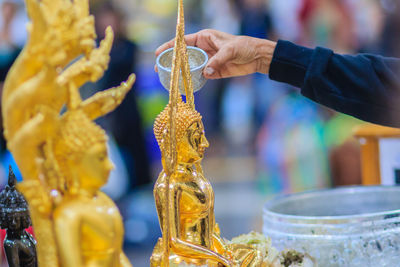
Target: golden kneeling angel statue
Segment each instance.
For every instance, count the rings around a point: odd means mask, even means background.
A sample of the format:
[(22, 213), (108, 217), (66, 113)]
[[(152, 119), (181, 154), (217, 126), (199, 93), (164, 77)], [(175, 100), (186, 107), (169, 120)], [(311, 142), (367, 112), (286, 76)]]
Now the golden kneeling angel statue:
[(36, 237), (39, 266), (44, 267), (68, 266), (72, 267), (89, 266), (131, 266), (122, 250), (123, 238), (123, 228), (122, 219), (116, 204), (99, 189), (106, 183), (113, 165), (108, 157), (106, 144), (107, 138), (106, 133), (92, 121), (110, 112), (119, 105), (135, 81), (134, 74), (119, 87), (100, 92), (84, 101), (80, 97), (79, 88), (88, 81), (96, 82), (102, 75), (107, 67), (114, 34), (111, 29), (107, 29), (105, 38), (97, 49), (95, 40), (94, 19), (89, 13), (89, 0), (26, 0), (27, 10), (31, 21), (28, 27), (30, 39), (10, 71), (4, 86), (2, 105), (4, 128), (8, 146), (21, 170), (24, 180), (18, 187), (28, 201)]
[[(206, 139), (201, 115), (195, 110), (192, 84), (184, 35), (183, 0), (179, 0), (178, 21), (171, 75), (171, 86), (169, 104), (156, 119), (154, 126), (154, 133), (161, 150), (163, 170), (159, 176), (154, 188), (154, 194), (162, 235), (155, 247), (151, 259), (151, 267), (166, 266), (246, 266), (259, 267), (270, 266), (276, 254), (269, 247), (269, 240), (261, 236), (256, 236), (257, 241), (268, 245), (263, 247), (243, 242), (229, 242), (220, 237), (220, 232), (214, 216), (214, 193), (210, 183), (204, 176), (201, 165), (205, 150), (210, 145)], [(179, 74), (182, 73), (186, 96), (186, 102), (182, 101), (179, 91)]]

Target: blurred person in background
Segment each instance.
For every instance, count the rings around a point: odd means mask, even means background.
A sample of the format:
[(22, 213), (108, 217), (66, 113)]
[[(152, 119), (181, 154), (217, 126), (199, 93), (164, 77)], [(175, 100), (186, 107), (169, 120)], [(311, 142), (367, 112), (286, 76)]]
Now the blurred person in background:
[[(241, 25), (239, 34), (264, 39), (268, 38), (271, 39), (275, 38), (271, 20), (270, 10), (268, 8), (268, 1), (262, 0), (238, 0), (238, 8), (240, 11)], [(272, 82), (263, 75), (257, 74), (251, 76), (251, 84), (247, 87), (252, 88), (251, 92), (251, 96), (253, 99), (253, 113), (251, 118), (254, 122), (254, 132), (258, 132), (265, 118), (266, 111), (270, 108), (273, 96), (276, 96), (275, 83)], [(272, 94), (264, 94), (263, 92), (267, 88)], [(255, 136), (251, 136), (252, 140)]]
[[(257, 138), (257, 153), (259, 181), (267, 192), (277, 192), (281, 191), (294, 192), (324, 187), (331, 185), (359, 184), (361, 179), (359, 165), (360, 155), (358, 142), (351, 135), (352, 126), (357, 125), (357, 120), (345, 115), (334, 112), (317, 105), (300, 96), (293, 87), (271, 81), (264, 75), (264, 79), (269, 81), (270, 86), (265, 82), (261, 85), (256, 83), (260, 88), (259, 95), (269, 95), (272, 100), (262, 127)], [(355, 51), (357, 42), (355, 31), (353, 11), (347, 1), (334, 1), (297, 0), (297, 4), (290, 0), (291, 7), (286, 3), (278, 3), (274, 0), (270, 0), (270, 11), (277, 25), (286, 24), (286, 28), (276, 27), (280, 38), (284, 36), (303, 44), (327, 46), (342, 51)]]
[(385, 23), (384, 29), (381, 40), (382, 53), (387, 56), (391, 56), (400, 57), (400, 18), (399, 14), (400, 10), (400, 2), (395, 0), (395, 1), (386, 0), (381, 2), (385, 3), (384, 4), (384, 9), (388, 14), (386, 18)]
[(277, 37), (287, 40), (299, 41), (301, 36), (301, 26), (299, 22), (299, 13), (303, 6), (303, 0), (284, 0), (286, 1), (278, 0), (268, 0), (268, 4), (270, 12), (272, 26)]
[[(270, 81), (263, 76), (255, 74), (249, 77), (241, 77), (227, 81), (222, 94), (221, 106), (221, 122), (222, 128), (225, 138), (227, 148), (226, 150), (230, 156), (236, 156), (245, 157), (253, 154), (254, 150), (254, 145), (253, 140), (263, 121), (271, 99), (269, 94), (263, 94), (259, 92), (267, 87), (273, 89)], [(272, 31), (271, 22), (267, 6), (265, 0), (237, 0), (231, 4), (236, 8), (239, 21), (239, 34), (244, 35), (261, 38), (269, 38)]]
[(229, 156), (246, 156), (251, 154), (254, 127), (253, 113), (255, 98), (254, 100), (253, 92), (248, 88), (252, 88), (252, 81), (251, 77), (237, 77), (232, 79), (227, 83), (224, 92), (221, 105), (222, 119), (221, 123), (222, 132), (225, 136), (224, 141), (227, 142), (227, 146), (226, 151)]
[(259, 38), (269, 38), (272, 30), (271, 18), (267, 8), (266, 1), (264, 0), (239, 0), (238, 4), (241, 17), (241, 25), (240, 30), (242, 35), (244, 35)]
[(206, 0), (202, 1), (203, 7), (202, 6), (204, 16), (204, 20), (209, 28), (215, 29), (221, 31), (233, 34), (238, 34), (240, 30), (240, 21), (239, 12), (237, 4), (234, 0)]
[(286, 94), (279, 96), (271, 106), (269, 110), (264, 123), (257, 137), (258, 182), (262, 191), (268, 193), (287, 192), (285, 193), (297, 192), (319, 188), (324, 188), (330, 186), (328, 170), (327, 148), (323, 134), (324, 120), (319, 111), (319, 107), (310, 101), (300, 98), (296, 92), (287, 88), (277, 87), (276, 89), (286, 90)]
[(304, 0), (300, 11), (299, 18), (300, 24), (302, 28), (302, 34), (299, 43), (307, 46), (316, 45), (328, 47), (338, 52), (343, 53), (353, 52), (357, 44), (357, 36), (355, 30), (355, 24), (354, 17), (347, 0)]
[(18, 0), (0, 0), (0, 83), (4, 82), (6, 75), (9, 69), (23, 47), (25, 43), (27, 36), (26, 27), (27, 19), (23, 11), (23, 2)]
[[(299, 11), (299, 20), (302, 31), (301, 37), (299, 42), (307, 46), (323, 46), (342, 53), (353, 53), (357, 51), (360, 44), (362, 32), (357, 27), (357, 19), (364, 15), (364, 9), (360, 8), (366, 6), (366, 1), (363, 0), (357, 1), (357, 8), (348, 0), (304, 0)], [(352, 185), (361, 183), (360, 155), (360, 149), (358, 141), (352, 135), (352, 129), (361, 122), (349, 116), (326, 109), (322, 108), (318, 108), (320, 116), (323, 121), (321, 132), (323, 132), (321, 145), (325, 147), (329, 163), (331, 180), (333, 185)], [(364, 27), (372, 23), (363, 24)], [(359, 5), (363, 2), (364, 6)]]
[[(28, 19), (25, 13), (23, 2), (22, 0), (0, 0), (0, 94), (1, 94), (6, 75), (22, 49), (27, 39), (27, 35), (26, 26)], [(8, 165), (11, 165), (15, 172), (17, 178), (20, 180), (21, 176), (10, 152), (6, 148), (6, 143), (2, 133), (3, 133), (2, 125), (2, 116), (0, 116), (0, 129), (1, 133), (0, 138), (0, 158), (1, 162), (0, 173), (0, 186), (5, 185), (6, 181), (6, 175), (4, 171), (8, 169)]]
[[(214, 149), (225, 151), (225, 148), (229, 146), (226, 141), (230, 141), (219, 134), (224, 130), (227, 130), (224, 126), (225, 121), (230, 119), (224, 115), (223, 107), (230, 82), (229, 80), (217, 80), (209, 82), (205, 85), (206, 89), (199, 93), (196, 101), (198, 102), (197, 106), (200, 113), (207, 114), (210, 115), (203, 118), (205, 126), (207, 129), (208, 135), (211, 140), (216, 140), (214, 143), (222, 146), (218, 147), (213, 147), (208, 153), (212, 154)], [(201, 3), (202, 17), (202, 28), (206, 27), (215, 29), (233, 34), (240, 34), (240, 12), (237, 0), (205, 0), (203, 1), (197, 1)], [(186, 23), (192, 20), (191, 16), (186, 16)], [(225, 135), (225, 136), (229, 136), (229, 129)]]
[[(129, 184), (131, 189), (137, 186), (151, 183), (150, 169), (146, 151), (141, 118), (138, 108), (134, 87), (127, 95), (125, 99), (118, 109), (105, 117), (100, 123), (112, 134), (121, 153), (130, 178)], [(99, 40), (103, 39), (106, 27), (111, 25), (115, 36), (113, 45), (110, 54), (110, 61), (109, 66), (103, 77), (95, 86), (97, 90), (104, 90), (119, 85), (121, 81), (125, 81), (130, 74), (135, 71), (135, 65), (138, 55), (136, 45), (125, 37), (124, 15), (109, 2), (103, 4), (98, 6), (94, 12), (96, 19), (96, 29)]]

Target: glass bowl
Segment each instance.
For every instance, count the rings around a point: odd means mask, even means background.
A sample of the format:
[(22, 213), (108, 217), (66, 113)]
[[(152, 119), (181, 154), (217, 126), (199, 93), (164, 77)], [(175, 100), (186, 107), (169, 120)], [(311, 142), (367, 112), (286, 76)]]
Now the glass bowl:
[[(205, 84), (207, 80), (203, 75), (203, 71), (208, 61), (208, 56), (206, 52), (199, 48), (191, 46), (187, 46), (188, 58), (192, 80), (193, 87), (193, 91), (195, 92), (201, 89)], [(158, 68), (158, 72), (159, 78), (161, 83), (165, 89), (169, 90), (170, 86), (171, 77), (171, 73), (173, 54), (173, 48), (169, 48), (161, 53), (156, 60), (156, 64)], [(182, 95), (186, 95), (182, 79), (182, 75), (180, 75), (179, 82), (179, 88)]]
[(295, 249), (301, 252), (307, 253), (316, 259), (319, 266), (399, 266), (400, 260), (400, 187), (373, 186), (369, 187), (358, 186), (314, 191), (278, 197), (268, 202), (265, 206), (263, 213), (264, 224), (263, 229), (264, 234), (271, 237), (274, 246), (281, 250), (288, 248)]

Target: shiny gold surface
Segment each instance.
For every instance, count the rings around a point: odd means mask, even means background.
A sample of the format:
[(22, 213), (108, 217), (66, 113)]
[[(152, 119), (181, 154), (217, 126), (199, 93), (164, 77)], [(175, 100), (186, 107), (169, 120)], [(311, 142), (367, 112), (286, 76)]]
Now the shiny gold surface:
[[(265, 258), (266, 253), (258, 250), (255, 245), (230, 243), (221, 238), (218, 226), (215, 222), (214, 209), (214, 193), (210, 183), (204, 176), (201, 165), (205, 150), (209, 145), (204, 133), (204, 129), (201, 116), (195, 109), (193, 92), (187, 56), (186, 45), (184, 41), (184, 23), (183, 0), (179, 0), (177, 29), (172, 67), (170, 97), (168, 105), (155, 121), (154, 130), (162, 155), (163, 170), (160, 174), (154, 188), (154, 194), (162, 235), (155, 247), (151, 259), (151, 266), (174, 266), (183, 265), (208, 266), (269, 266), (270, 261)], [(180, 70), (182, 71), (187, 99), (186, 104), (182, 101), (178, 86)]]
[[(109, 173), (113, 166), (108, 157), (106, 145), (107, 137), (104, 131), (92, 121), (110, 112), (119, 105), (135, 81), (134, 74), (119, 87), (103, 91), (83, 102), (79, 93), (79, 88), (88, 81), (95, 82), (102, 76), (108, 65), (113, 36), (111, 28), (107, 29), (105, 38), (97, 49), (95, 41), (94, 18), (90, 16), (88, 0), (26, 0), (27, 10), (31, 21), (28, 27), (30, 39), (10, 71), (4, 86), (2, 105), (4, 132), (8, 146), (21, 170), (24, 179), (19, 188), (23, 193), (29, 204), (35, 233), (38, 243), (37, 247), (39, 266), (69, 266), (73, 267), (86, 266), (131, 266), (122, 250), (123, 232), (122, 219), (115, 203), (99, 190), (107, 181)], [(65, 105), (66, 111), (60, 112)]]

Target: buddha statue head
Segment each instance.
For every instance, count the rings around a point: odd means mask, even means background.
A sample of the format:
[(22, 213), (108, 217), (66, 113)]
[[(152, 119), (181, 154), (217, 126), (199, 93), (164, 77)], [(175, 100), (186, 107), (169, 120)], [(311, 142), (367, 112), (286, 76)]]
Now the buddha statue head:
[[(209, 145), (204, 133), (204, 128), (201, 115), (187, 103), (180, 100), (177, 105), (177, 110), (175, 119), (176, 121), (176, 141), (177, 159), (178, 163), (195, 163), (199, 161), (203, 158), (205, 150)], [(166, 151), (166, 147), (169, 141), (168, 138), (168, 133), (171, 129), (169, 124), (170, 118), (170, 104), (168, 104), (164, 110), (157, 117), (154, 124), (154, 133), (164, 159)]]
[(9, 170), (9, 174), (8, 183), (4, 189), (0, 194), (0, 208), (1, 228), (13, 232), (19, 232), (31, 226), (31, 222), (27, 203), (25, 199), (21, 193), (17, 191), (16, 186), (17, 181), (15, 176), (10, 165)]
[(70, 191), (79, 188), (81, 188), (95, 192), (101, 188), (107, 181), (110, 172), (113, 168), (113, 164), (108, 157), (106, 142), (107, 142), (107, 136), (104, 130), (89, 119), (87, 115), (82, 111), (78, 109), (76, 110), (68, 111), (61, 120), (60, 137), (55, 144), (55, 156), (61, 171), (64, 176), (66, 183), (66, 188)]

